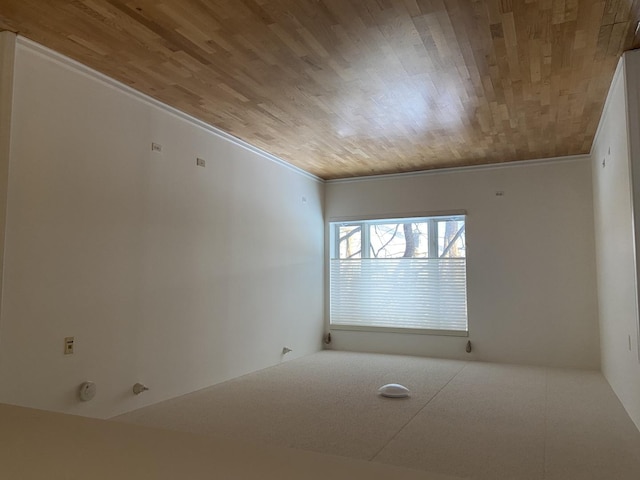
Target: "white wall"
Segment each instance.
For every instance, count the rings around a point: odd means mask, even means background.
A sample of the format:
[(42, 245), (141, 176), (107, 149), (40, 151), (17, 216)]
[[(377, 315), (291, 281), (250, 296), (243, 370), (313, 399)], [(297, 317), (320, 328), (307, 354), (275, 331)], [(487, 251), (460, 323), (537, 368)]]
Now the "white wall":
[[(378, 215), (382, 217), (459, 210), (467, 210), (466, 223), (469, 337), (475, 349), (471, 355), (465, 353), (466, 338), (436, 336), (332, 331), (333, 347), (337, 349), (410, 354), (525, 364), (598, 368), (599, 358), (592, 203), (591, 173), (588, 157), (576, 159), (400, 176), (329, 182), (326, 191), (326, 217), (328, 221), (349, 217)], [(496, 196), (497, 191), (503, 191), (505, 196)]]
[[(236, 144), (203, 127), (23, 39), (18, 39), (15, 67), (3, 306), (0, 322), (0, 402), (105, 418), (284, 361), (281, 352), (284, 345), (294, 349), (287, 359), (320, 350), (323, 325), (323, 183)], [(99, 395), (90, 403), (77, 402), (76, 387), (84, 380), (96, 381)], [(76, 354), (63, 356), (63, 338), (75, 335)], [(152, 390), (136, 397), (130, 392), (134, 382), (145, 382)], [(151, 152), (151, 142), (162, 144), (162, 153)], [(196, 156), (207, 160), (207, 168), (196, 167)]]
[[(639, 134), (637, 128), (632, 129), (634, 140), (631, 144), (628, 113), (636, 118), (640, 109), (637, 99), (637, 91), (640, 80), (640, 51), (625, 54), (618, 66), (609, 94), (592, 151), (597, 268), (602, 367), (603, 373), (638, 427), (640, 427), (640, 365), (638, 361), (638, 324), (636, 246), (634, 231), (634, 215), (640, 214), (640, 198), (638, 185), (632, 193), (632, 172), (636, 183), (640, 174), (640, 152), (636, 144)], [(635, 210), (633, 206), (634, 198), (636, 203)]]

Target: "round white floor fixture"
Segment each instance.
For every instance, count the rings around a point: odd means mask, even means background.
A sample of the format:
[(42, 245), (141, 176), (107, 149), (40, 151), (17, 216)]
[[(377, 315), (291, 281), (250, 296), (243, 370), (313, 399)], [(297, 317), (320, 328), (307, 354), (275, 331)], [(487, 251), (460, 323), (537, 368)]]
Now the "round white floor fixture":
[(402, 385), (393, 383), (391, 384), (387, 384), (383, 386), (378, 389), (378, 393), (382, 396), (392, 398), (407, 398), (410, 394), (410, 390), (406, 387)]

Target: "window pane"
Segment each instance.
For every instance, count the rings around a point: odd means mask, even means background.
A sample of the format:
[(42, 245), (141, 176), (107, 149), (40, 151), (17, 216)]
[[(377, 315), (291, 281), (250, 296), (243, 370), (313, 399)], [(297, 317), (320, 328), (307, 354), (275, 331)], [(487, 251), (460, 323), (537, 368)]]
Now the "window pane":
[(464, 221), (457, 218), (438, 221), (438, 257), (443, 258), (466, 258), (465, 239), (465, 225)]
[(370, 225), (370, 258), (412, 258), (427, 257), (428, 247), (428, 225), (424, 222), (397, 222), (393, 223), (376, 223)]
[(341, 225), (336, 229), (339, 235), (339, 258), (344, 259), (357, 258), (361, 258), (362, 248), (361, 249), (362, 242), (361, 237), (362, 229), (362, 225), (358, 224), (359, 225)]

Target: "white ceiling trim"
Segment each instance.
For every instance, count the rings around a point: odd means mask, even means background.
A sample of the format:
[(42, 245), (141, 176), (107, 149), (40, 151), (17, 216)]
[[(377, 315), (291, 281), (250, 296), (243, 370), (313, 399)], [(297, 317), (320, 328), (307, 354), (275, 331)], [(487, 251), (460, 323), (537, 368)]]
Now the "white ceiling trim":
[(101, 73), (81, 63), (22, 36), (17, 35), (16, 45), (32, 51), (74, 70), (79, 73), (99, 81), (121, 91), (126, 94), (175, 116), (189, 123), (233, 144), (305, 177), (323, 184), (324, 180), (281, 159), (230, 134), (147, 95), (142, 93), (127, 85)]
[(578, 155), (540, 159), (524, 160), (468, 166), (445, 168), (420, 171), (357, 177), (338, 179), (326, 180), (325, 183), (351, 183), (387, 179), (428, 176), (475, 171), (497, 170), (508, 168), (530, 167), (531, 166), (584, 161), (590, 161), (591, 157), (590, 154)]

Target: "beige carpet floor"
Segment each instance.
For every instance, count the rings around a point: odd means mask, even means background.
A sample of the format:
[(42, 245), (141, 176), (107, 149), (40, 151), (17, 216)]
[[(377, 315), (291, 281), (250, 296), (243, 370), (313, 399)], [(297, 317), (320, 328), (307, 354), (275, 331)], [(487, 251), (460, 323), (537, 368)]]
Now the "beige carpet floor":
[[(640, 480), (640, 435), (602, 375), (591, 371), (543, 368), (398, 356), (326, 351), (273, 367), (117, 417), (116, 421), (205, 434), (212, 434), (374, 461), (463, 478), (479, 479)], [(386, 383), (400, 383), (410, 388), (412, 393), (408, 399), (388, 399), (377, 396), (377, 388)]]

